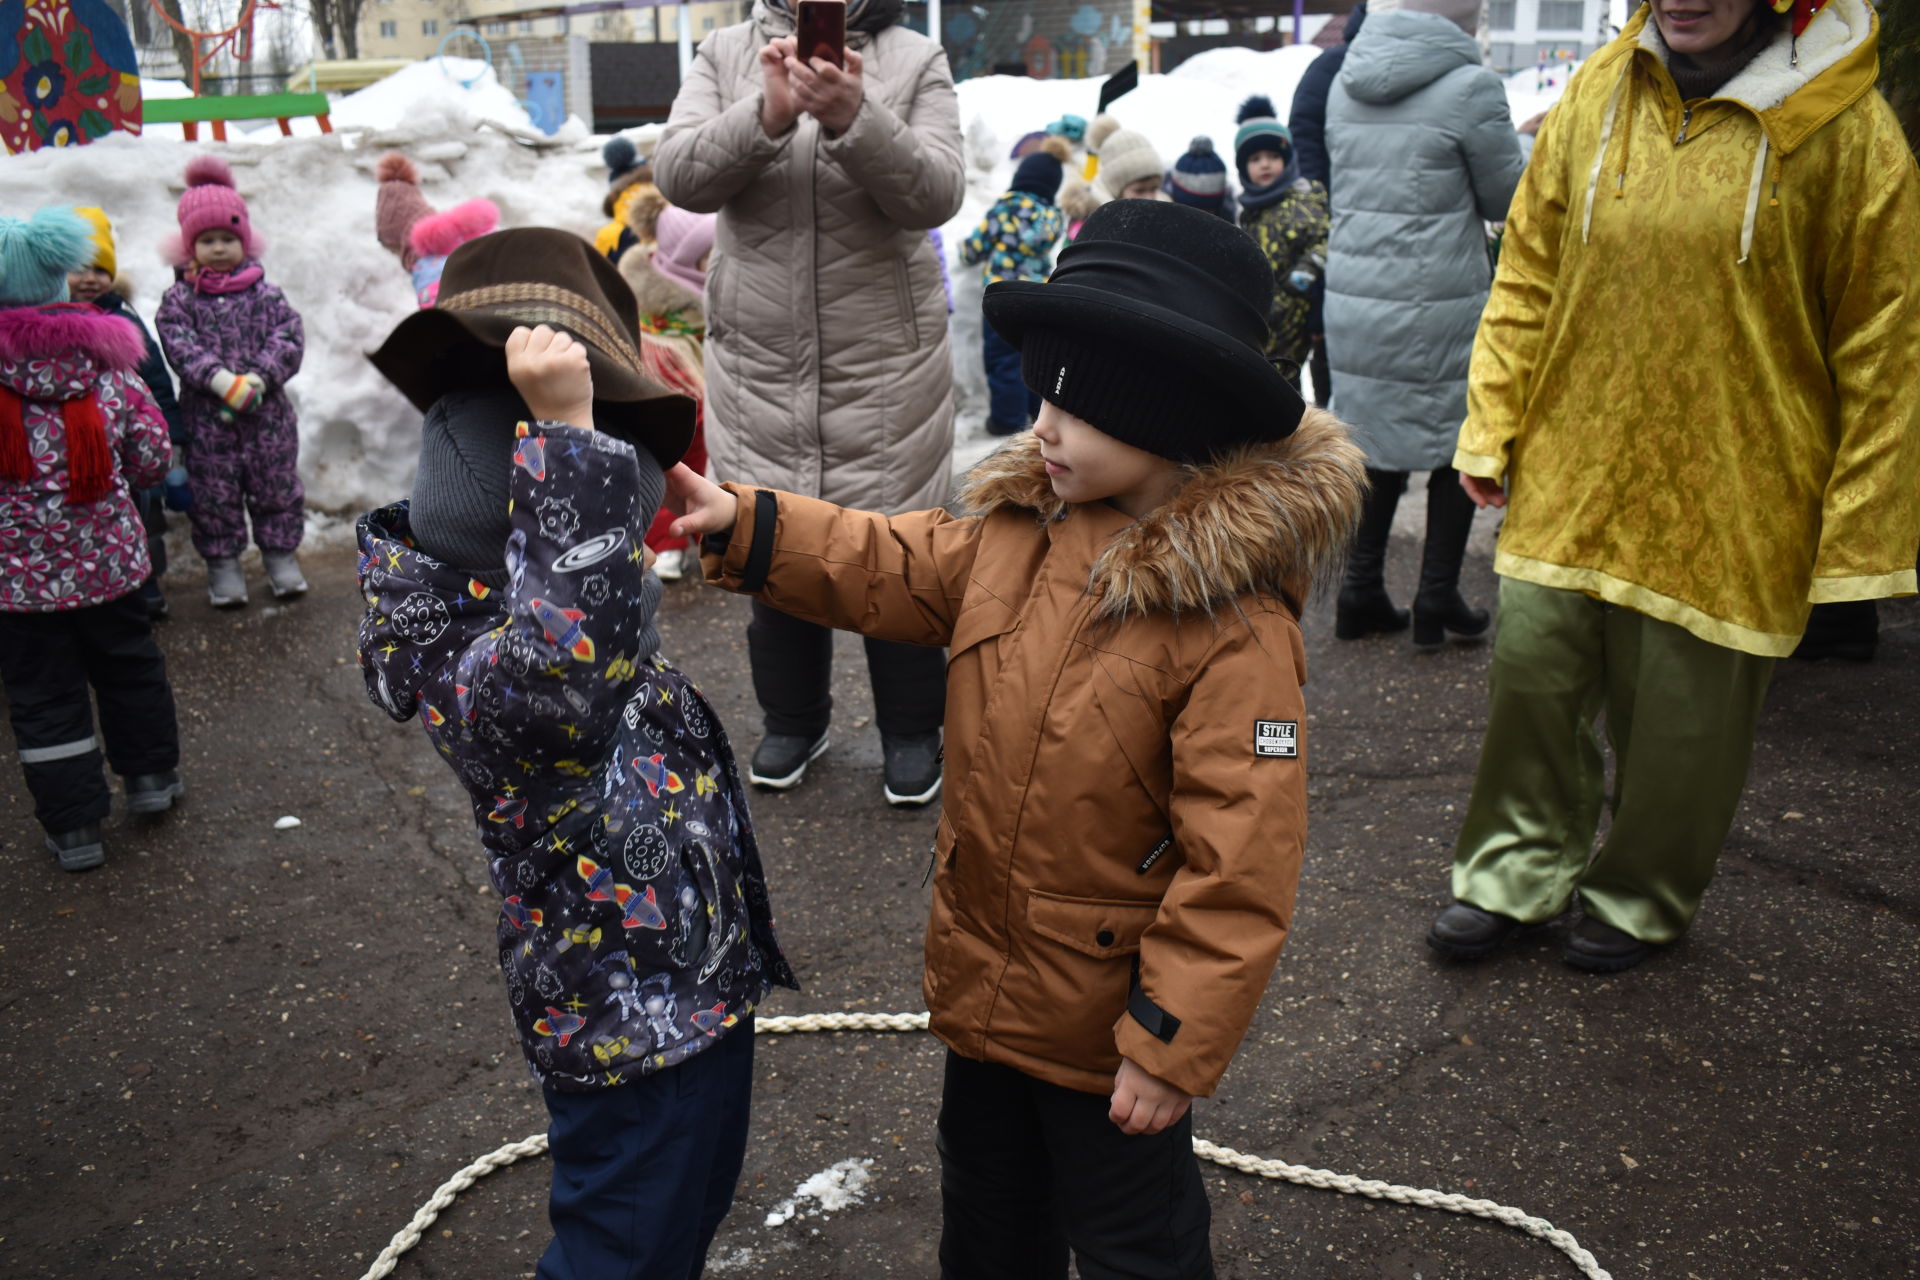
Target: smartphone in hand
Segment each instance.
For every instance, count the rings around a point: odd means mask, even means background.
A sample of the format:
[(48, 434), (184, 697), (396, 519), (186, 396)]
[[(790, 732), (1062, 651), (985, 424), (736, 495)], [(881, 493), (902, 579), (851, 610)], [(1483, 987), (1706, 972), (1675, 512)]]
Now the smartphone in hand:
[(802, 63), (810, 65), (812, 59), (819, 58), (845, 69), (845, 48), (847, 4), (842, 0), (797, 0), (797, 54)]

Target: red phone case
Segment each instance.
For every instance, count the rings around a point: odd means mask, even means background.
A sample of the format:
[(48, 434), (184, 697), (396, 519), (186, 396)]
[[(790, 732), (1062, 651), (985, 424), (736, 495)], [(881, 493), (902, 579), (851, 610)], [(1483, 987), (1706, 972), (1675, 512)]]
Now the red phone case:
[(816, 56), (845, 69), (845, 29), (847, 6), (844, 0), (798, 0), (796, 17), (797, 31), (797, 51), (802, 62), (807, 64)]

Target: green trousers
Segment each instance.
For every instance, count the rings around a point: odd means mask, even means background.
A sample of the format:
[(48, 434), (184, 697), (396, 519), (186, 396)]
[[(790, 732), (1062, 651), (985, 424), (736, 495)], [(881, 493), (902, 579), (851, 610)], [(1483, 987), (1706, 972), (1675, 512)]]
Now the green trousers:
[[(1671, 942), (1686, 930), (1709, 882), (1743, 790), (1772, 661), (1703, 641), (1680, 627), (1574, 592), (1503, 577), (1490, 683), (1490, 714), (1471, 799), (1455, 848), (1452, 879), (1455, 898), (1530, 923), (1552, 919), (1578, 891), (1586, 913), (1651, 944)], [(1596, 854), (1592, 847), (1605, 794), (1605, 766), (1594, 724), (1602, 711), (1616, 762), (1609, 831)]]

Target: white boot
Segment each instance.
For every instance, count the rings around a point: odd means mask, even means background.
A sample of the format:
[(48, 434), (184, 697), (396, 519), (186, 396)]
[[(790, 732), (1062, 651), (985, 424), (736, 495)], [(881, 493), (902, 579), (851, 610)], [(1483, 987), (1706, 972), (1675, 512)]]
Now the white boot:
[(286, 599), (300, 596), (308, 590), (308, 585), (302, 574), (295, 552), (291, 550), (262, 551), (262, 559), (272, 594), (278, 599)]
[(215, 608), (234, 608), (245, 606), (248, 602), (245, 580), (237, 557), (209, 557), (206, 562), (208, 571), (208, 600)]

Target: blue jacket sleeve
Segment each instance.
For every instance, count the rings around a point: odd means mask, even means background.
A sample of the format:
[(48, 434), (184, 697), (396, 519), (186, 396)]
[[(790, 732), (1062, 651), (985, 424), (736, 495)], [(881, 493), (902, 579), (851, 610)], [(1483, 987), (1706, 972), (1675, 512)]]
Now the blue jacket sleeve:
[(595, 758), (611, 744), (642, 658), (635, 639), (650, 623), (642, 524), (637, 504), (640, 463), (632, 447), (605, 434), (544, 422), (521, 426), (514, 453), (503, 623), (468, 646), (436, 681), (427, 701), (473, 722), (481, 736), (510, 745), (515, 756), (536, 763)]

